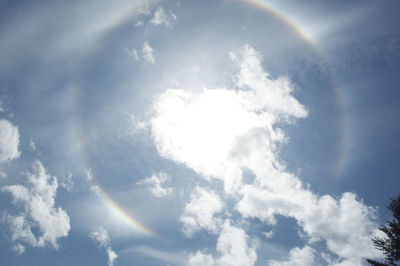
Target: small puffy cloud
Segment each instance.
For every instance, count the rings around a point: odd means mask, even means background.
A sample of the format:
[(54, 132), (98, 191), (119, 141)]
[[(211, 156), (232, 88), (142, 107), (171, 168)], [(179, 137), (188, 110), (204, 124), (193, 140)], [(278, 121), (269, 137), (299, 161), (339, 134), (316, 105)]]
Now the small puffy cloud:
[(143, 57), (144, 60), (148, 63), (153, 64), (155, 63), (155, 59), (153, 53), (153, 49), (149, 44), (148, 42), (144, 42), (143, 46), (142, 47), (141, 53)]
[(37, 147), (36, 142), (35, 143), (34, 139), (31, 138), (30, 141), (29, 145), (30, 145), (32, 151), (36, 151)]
[(305, 265), (312, 266), (310, 265), (315, 265), (314, 258), (315, 260), (315, 251), (310, 246), (306, 246), (301, 249), (297, 247), (292, 249), (290, 252), (289, 257), (290, 255), (289, 260), (285, 261), (279, 261), (273, 260), (269, 261), (268, 265), (271, 266), (292, 266)]
[(23, 206), (23, 210), (17, 215), (7, 215), (6, 221), (9, 223), (12, 241), (15, 242), (14, 250), (20, 253), (24, 252), (24, 247), (22, 243), (27, 244), (33, 247), (43, 247), (49, 245), (57, 249), (58, 247), (58, 239), (68, 235), (70, 228), (70, 221), (69, 217), (65, 211), (59, 207), (55, 207), (55, 200), (58, 183), (56, 177), (51, 177), (39, 161), (33, 165), (33, 172), (27, 174), (29, 185), (27, 186), (17, 185), (7, 186), (0, 189), (4, 192), (10, 192), (13, 197), (13, 203), (17, 206)]
[(221, 219), (215, 217), (215, 214), (220, 212), (224, 206), (220, 198), (217, 194), (212, 191), (208, 191), (200, 187), (196, 187), (195, 191), (191, 195), (191, 201), (186, 205), (183, 213), (179, 220), (183, 223), (183, 231), (186, 236), (191, 236), (198, 231), (202, 229), (205, 229), (213, 233), (217, 233), (219, 226), (221, 223)]
[(91, 181), (93, 178), (93, 174), (91, 169), (88, 169), (84, 171), (85, 175), (87, 181)]
[(89, 234), (89, 237), (98, 243), (100, 247), (105, 248), (108, 256), (108, 264), (109, 266), (113, 266), (115, 261), (116, 260), (118, 256), (112, 248), (111, 243), (107, 230), (101, 226), (100, 226), (96, 228)]
[(144, 42), (142, 47), (140, 51), (134, 48), (132, 49), (126, 49), (126, 48), (123, 50), (126, 56), (132, 60), (134, 61), (138, 61), (142, 59), (148, 63), (150, 64), (154, 64), (155, 62), (155, 58), (153, 54), (153, 49), (148, 42)]
[(2, 163), (10, 161), (18, 157), (19, 157), (20, 153), (18, 148), (19, 146), (19, 132), (17, 127), (15, 126), (10, 122), (7, 120), (3, 119), (1, 120), (0, 121), (0, 163)]
[(144, 24), (142, 20), (137, 20), (135, 23), (135, 27), (139, 27), (144, 25)]
[(163, 197), (171, 195), (173, 191), (173, 188), (169, 188), (167, 187), (165, 188), (161, 186), (166, 182), (170, 180), (170, 176), (166, 173), (160, 172), (158, 175), (154, 174), (151, 177), (143, 179), (137, 182), (137, 184), (142, 185), (147, 185), (149, 190), (154, 196), (159, 197)]
[(72, 176), (72, 174), (68, 174), (68, 175), (61, 179), (61, 184), (59, 185), (69, 192), (74, 188), (74, 182)]
[(110, 246), (110, 241), (108, 233), (106, 229), (101, 226), (99, 226), (89, 234), (89, 237), (97, 242), (98, 242), (99, 246), (102, 247), (106, 248), (106, 247)]
[(168, 28), (171, 24), (171, 20), (176, 20), (177, 17), (176, 16), (172, 11), (167, 12), (166, 13), (162, 7), (158, 7), (154, 12), (153, 18), (149, 21), (154, 25), (159, 25), (163, 24), (167, 26)]
[(272, 230), (271, 230), (267, 232), (263, 232), (264, 236), (268, 239), (272, 238), (274, 236), (275, 232)]
[(216, 260), (212, 256), (198, 251), (197, 253), (190, 255), (188, 261), (188, 265), (194, 266), (201, 265), (205, 265), (210, 266), (214, 265), (223, 266), (249, 266), (254, 265), (257, 259), (256, 247), (249, 247), (248, 242), (248, 237), (244, 230), (238, 227), (232, 226), (229, 219), (224, 222), (220, 235), (218, 239), (216, 248), (220, 256)]

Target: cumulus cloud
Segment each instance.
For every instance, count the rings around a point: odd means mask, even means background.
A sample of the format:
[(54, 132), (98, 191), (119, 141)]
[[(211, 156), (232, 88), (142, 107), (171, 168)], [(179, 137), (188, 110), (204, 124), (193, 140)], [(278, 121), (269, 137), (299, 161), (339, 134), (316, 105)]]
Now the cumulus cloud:
[(171, 20), (176, 20), (176, 15), (171, 11), (167, 12), (166, 13), (162, 7), (158, 7), (154, 12), (153, 18), (149, 21), (154, 25), (159, 25), (163, 24), (167, 26), (168, 28), (171, 24)]
[[(241, 50), (229, 54), (232, 61), (238, 68), (234, 81), (236, 88), (232, 89), (223, 88), (207, 89), (197, 95), (185, 90), (168, 89), (155, 100), (152, 107), (154, 114), (150, 122), (152, 137), (159, 152), (162, 156), (184, 164), (198, 173), (207, 180), (211, 181), (215, 179), (223, 181), (225, 192), (236, 200), (235, 209), (244, 218), (255, 218), (272, 225), (276, 224), (276, 216), (281, 215), (294, 218), (302, 230), (309, 245), (319, 241), (325, 241), (328, 250), (340, 257), (340, 262), (350, 262), (358, 266), (364, 256), (379, 256), (371, 244), (370, 239), (376, 234), (375, 209), (365, 205), (352, 193), (344, 193), (338, 200), (331, 196), (314, 194), (296, 175), (288, 172), (278, 155), (280, 145), (289, 141), (283, 131), (277, 126), (283, 123), (293, 123), (296, 119), (308, 117), (308, 110), (292, 96), (293, 86), (288, 78), (283, 76), (273, 80), (263, 68), (261, 55), (250, 46), (246, 44)], [(187, 211), (186, 207), (180, 221), (194, 226), (184, 227), (190, 236), (191, 228), (206, 228), (197, 221), (194, 214), (188, 215), (190, 223), (182, 219)], [(252, 172), (255, 178), (252, 182), (246, 184), (242, 182), (242, 169)], [(192, 261), (208, 261), (209, 257), (200, 252), (193, 256)]]
[(188, 265), (194, 266), (197, 265), (210, 265), (229, 266), (233, 265), (238, 266), (245, 266), (254, 265), (257, 259), (256, 248), (255, 246), (249, 247), (248, 242), (248, 236), (242, 228), (236, 227), (231, 225), (231, 221), (228, 219), (224, 222), (221, 233), (219, 236), (216, 249), (219, 254), (219, 258), (215, 259), (210, 255), (206, 254), (202, 252), (197, 252), (196, 254), (189, 256)]
[(1, 120), (0, 121), (0, 163), (2, 163), (10, 161), (18, 157), (19, 157), (20, 153), (18, 148), (19, 146), (19, 132), (17, 127), (15, 126), (10, 122), (7, 120), (3, 119)]
[(38, 161), (34, 164), (32, 173), (27, 173), (28, 182), (28, 186), (17, 185), (7, 186), (0, 189), (4, 192), (10, 192), (13, 197), (13, 203), (17, 206), (23, 206), (23, 210), (18, 215), (7, 215), (6, 220), (9, 224), (11, 233), (11, 239), (15, 244), (14, 249), (19, 253), (24, 253), (25, 247), (21, 244), (26, 244), (35, 247), (43, 247), (49, 245), (54, 248), (58, 249), (58, 239), (68, 235), (70, 228), (70, 221), (69, 217), (65, 211), (59, 207), (55, 207), (55, 199), (58, 186), (57, 178), (49, 175), (41, 163)]
[(143, 57), (144, 60), (148, 63), (153, 64), (155, 63), (155, 59), (153, 55), (153, 49), (149, 44), (148, 42), (144, 42), (143, 46), (142, 47), (141, 53)]
[(183, 213), (179, 220), (183, 223), (183, 231), (186, 236), (191, 236), (198, 231), (202, 229), (205, 229), (213, 233), (217, 233), (219, 227), (222, 222), (220, 218), (215, 217), (215, 214), (221, 212), (224, 206), (219, 196), (214, 192), (205, 190), (205, 189), (200, 187), (196, 187), (195, 191), (191, 195), (191, 201), (186, 205)]
[(89, 234), (89, 237), (98, 243), (100, 247), (105, 248), (108, 256), (108, 264), (109, 266), (113, 266), (115, 261), (116, 260), (118, 256), (112, 248), (111, 243), (107, 230), (101, 226), (100, 226), (96, 228)]
[[(291, 86), (288, 78), (280, 78), (276, 80), (269, 79), (267, 73), (262, 70), (261, 63), (261, 56), (250, 47), (245, 45), (242, 52), (235, 56), (231, 55), (236, 61), (243, 56), (246, 63), (239, 64), (241, 70), (238, 74), (238, 84), (242, 87), (249, 85), (249, 88), (240, 90), (232, 90), (221, 88), (209, 90), (205, 89), (200, 95), (194, 95), (187, 91), (169, 89), (157, 98), (153, 106), (155, 115), (151, 121), (151, 129), (154, 141), (161, 155), (184, 164), (206, 177), (221, 179), (224, 183), (226, 193), (235, 191), (240, 187), (242, 176), (242, 168), (252, 163), (253, 157), (258, 156), (268, 157), (269, 161), (277, 164), (274, 154), (278, 143), (286, 140), (282, 130), (274, 127), (274, 123), (290, 117), (301, 118), (307, 116), (307, 111), (304, 106), (297, 102), (291, 94)], [(252, 151), (253, 146), (257, 147), (257, 152)], [(276, 101), (283, 104), (277, 106)]]
[(273, 260), (269, 261), (268, 265), (271, 266), (290, 266), (307, 265), (312, 266), (310, 265), (315, 265), (314, 261), (315, 257), (315, 250), (308, 246), (306, 246), (301, 249), (297, 247), (291, 250), (289, 260), (285, 261), (279, 261)]
[(154, 196), (159, 197), (163, 197), (171, 195), (173, 191), (173, 188), (169, 188), (167, 187), (165, 188), (161, 185), (170, 180), (170, 176), (165, 173), (161, 172), (157, 174), (159, 175), (153, 174), (151, 177), (143, 179), (137, 182), (137, 184), (142, 185), (147, 185), (149, 190)]

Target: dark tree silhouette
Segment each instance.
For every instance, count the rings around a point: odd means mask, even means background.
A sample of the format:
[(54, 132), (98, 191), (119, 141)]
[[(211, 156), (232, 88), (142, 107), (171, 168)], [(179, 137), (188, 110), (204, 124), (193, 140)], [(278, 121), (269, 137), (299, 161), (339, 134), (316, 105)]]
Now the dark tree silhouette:
[(365, 259), (370, 265), (381, 266), (393, 266), (400, 265), (400, 247), (400, 195), (395, 199), (391, 199), (391, 203), (389, 204), (388, 209), (392, 212), (393, 218), (391, 221), (387, 221), (386, 225), (381, 225), (379, 229), (387, 236), (383, 237), (376, 237), (372, 239), (373, 244), (375, 248), (383, 252), (385, 256), (384, 263), (379, 262), (371, 259)]

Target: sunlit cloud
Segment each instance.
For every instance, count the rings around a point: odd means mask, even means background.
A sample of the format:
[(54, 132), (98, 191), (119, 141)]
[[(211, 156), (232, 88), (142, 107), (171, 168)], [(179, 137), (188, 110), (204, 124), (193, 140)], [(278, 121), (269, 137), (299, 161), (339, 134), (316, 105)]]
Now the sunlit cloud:
[(97, 242), (98, 242), (99, 246), (105, 248), (108, 256), (108, 266), (113, 266), (115, 261), (118, 257), (118, 256), (112, 248), (111, 243), (107, 230), (102, 227), (103, 226), (99, 226), (93, 230), (89, 235), (90, 238)]
[(49, 175), (41, 163), (38, 160), (33, 166), (33, 173), (27, 173), (28, 182), (29, 186), (15, 185), (2, 187), (1, 191), (11, 193), (13, 197), (13, 203), (17, 206), (21, 204), (23, 208), (21, 212), (15, 215), (11, 214), (7, 215), (6, 221), (9, 225), (11, 233), (11, 238), (15, 245), (15, 250), (19, 253), (23, 253), (25, 249), (23, 245), (29, 245), (33, 247), (42, 247), (49, 246), (58, 249), (59, 245), (58, 240), (67, 236), (70, 230), (70, 219), (66, 212), (61, 208), (55, 206), (55, 199), (58, 186), (57, 178)]
[(0, 164), (3, 163), (8, 162), (20, 156), (19, 145), (19, 132), (17, 127), (13, 125), (10, 121), (3, 119), (4, 120), (0, 120)]
[[(159, 152), (164, 157), (183, 163), (197, 172), (207, 180), (220, 179), (224, 184), (225, 192), (229, 194), (234, 193), (238, 196), (235, 208), (244, 218), (256, 218), (265, 223), (275, 225), (277, 215), (295, 218), (311, 244), (323, 240), (330, 251), (347, 261), (359, 265), (363, 257), (372, 254), (379, 255), (368, 241), (376, 233), (375, 210), (359, 201), (354, 193), (344, 193), (339, 201), (328, 195), (320, 196), (315, 194), (295, 175), (286, 171), (284, 163), (278, 159), (279, 144), (287, 141), (284, 132), (275, 125), (279, 122), (293, 123), (295, 118), (306, 118), (308, 110), (290, 94), (293, 90), (290, 80), (284, 76), (272, 81), (261, 65), (262, 58), (260, 54), (247, 44), (241, 50), (230, 54), (231, 60), (240, 68), (233, 80), (239, 89), (233, 90), (222, 88), (204, 90), (200, 95), (194, 95), (187, 91), (169, 89), (155, 100), (154, 105), (155, 114), (151, 121), (151, 132)], [(222, 204), (215, 194), (206, 195), (204, 190), (197, 188), (185, 210), (181, 220), (184, 224), (184, 232), (189, 236), (201, 228), (205, 228), (215, 233), (217, 227), (221, 239), (224, 231), (217, 226), (213, 214), (220, 211)], [(255, 176), (254, 181), (247, 185), (242, 182), (242, 168), (249, 169)], [(198, 253), (189, 261), (207, 261), (209, 257)], [(252, 258), (243, 265), (253, 265), (256, 259)], [(201, 216), (202, 210), (208, 210)]]
[(144, 185), (148, 187), (148, 191), (152, 193), (154, 196), (159, 197), (159, 198), (168, 196), (172, 194), (173, 192), (173, 188), (169, 187), (163, 187), (162, 185), (168, 181), (170, 181), (171, 177), (168, 174), (161, 172), (157, 174), (154, 174), (150, 177), (141, 180), (137, 182), (137, 184), (142, 185)]

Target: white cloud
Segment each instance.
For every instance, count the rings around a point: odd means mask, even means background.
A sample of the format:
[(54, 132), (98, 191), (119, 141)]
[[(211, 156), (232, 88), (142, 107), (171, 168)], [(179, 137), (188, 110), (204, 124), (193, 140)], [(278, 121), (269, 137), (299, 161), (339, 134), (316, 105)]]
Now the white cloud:
[(203, 252), (198, 251), (194, 254), (192, 254), (189, 256), (188, 263), (186, 263), (190, 266), (214, 266), (215, 264), (214, 260), (212, 256), (208, 254), (204, 254)]
[(315, 254), (314, 256), (315, 250), (309, 246), (305, 246), (301, 249), (297, 247), (290, 250), (289, 259), (290, 260), (284, 261), (279, 261), (273, 260), (269, 261), (268, 265), (273, 266), (289, 266), (306, 265), (310, 265), (308, 266), (314, 265)]
[[(245, 45), (240, 51), (230, 54), (231, 59), (240, 68), (234, 79), (237, 88), (231, 90), (224, 88), (209, 90), (205, 89), (202, 93), (195, 95), (188, 91), (168, 89), (153, 102), (154, 115), (150, 121), (151, 131), (154, 142), (160, 154), (165, 157), (184, 164), (203, 176), (207, 180), (217, 179), (223, 181), (225, 193), (232, 194), (237, 201), (235, 208), (245, 218), (257, 218), (266, 223), (276, 224), (275, 215), (282, 215), (294, 218), (309, 239), (310, 246), (314, 241), (324, 240), (329, 251), (341, 257), (341, 261), (349, 261), (356, 265), (361, 263), (362, 257), (380, 255), (374, 250), (370, 240), (376, 233), (375, 210), (366, 206), (352, 193), (345, 193), (338, 200), (328, 195), (321, 196), (315, 194), (295, 175), (287, 172), (284, 164), (278, 159), (279, 145), (288, 141), (283, 132), (277, 125), (284, 122), (291, 123), (298, 118), (305, 118), (308, 114), (307, 109), (292, 96), (293, 86), (287, 77), (270, 78), (263, 68), (261, 55), (249, 45)], [(249, 169), (255, 176), (253, 183), (242, 184), (242, 168)], [(196, 230), (206, 227), (198, 224), (199, 218), (188, 219), (193, 226), (186, 229), (190, 236), (192, 227)], [(201, 252), (194, 255), (193, 260), (208, 260)]]
[(115, 261), (116, 260), (118, 256), (113, 249), (112, 250), (110, 239), (107, 230), (101, 226), (100, 226), (96, 228), (89, 234), (89, 237), (97, 242), (98, 242), (99, 246), (105, 248), (108, 256), (108, 264), (109, 266), (113, 266)]
[(141, 52), (144, 59), (147, 63), (153, 64), (155, 63), (155, 59), (153, 55), (153, 48), (150, 46), (148, 42), (145, 42), (142, 47), (142, 48)]
[(68, 175), (63, 178), (62, 178), (60, 186), (62, 187), (69, 192), (74, 188), (74, 182), (72, 176), (72, 174), (68, 174)]
[(32, 151), (36, 151), (37, 147), (36, 143), (35, 143), (34, 139), (31, 138), (30, 140), (30, 144), (29, 142)]
[(106, 247), (110, 246), (110, 241), (108, 233), (106, 229), (101, 226), (95, 228), (89, 235), (90, 238), (97, 241), (100, 247), (108, 248)]
[(276, 231), (271, 230), (267, 232), (263, 232), (264, 236), (268, 239), (272, 238), (274, 236), (275, 232)]
[(135, 24), (135, 27), (139, 27), (144, 25), (144, 24), (142, 20), (137, 20)]
[(254, 247), (249, 247), (248, 242), (248, 237), (243, 229), (238, 227), (232, 226), (229, 219), (224, 222), (220, 235), (218, 239), (216, 248), (220, 255), (216, 260), (210, 255), (201, 252), (197, 252), (196, 254), (189, 256), (188, 265), (195, 266), (199, 265), (203, 265), (234, 266), (249, 266), (254, 265), (257, 259), (256, 248)]
[(48, 244), (54, 248), (58, 248), (58, 239), (67, 236), (70, 229), (70, 219), (66, 212), (59, 207), (55, 207), (55, 198), (58, 185), (56, 177), (51, 177), (39, 161), (34, 164), (32, 173), (27, 174), (29, 186), (16, 185), (3, 187), (2, 191), (11, 193), (13, 197), (13, 203), (18, 206), (23, 206), (23, 211), (16, 215), (8, 215), (7, 219), (12, 234), (11, 239), (15, 244), (15, 248), (20, 254), (25, 250), (21, 243), (25, 243), (34, 247), (43, 247)]
[(171, 20), (176, 20), (176, 15), (171, 11), (168, 12), (170, 13), (166, 13), (162, 7), (159, 7), (155, 10), (154, 15), (150, 22), (151, 23), (154, 25), (158, 25), (165, 24), (168, 28), (171, 24)]
[(191, 236), (195, 233), (203, 228), (213, 233), (217, 233), (219, 227), (221, 223), (221, 219), (215, 217), (215, 214), (221, 212), (224, 205), (221, 201), (220, 197), (214, 192), (205, 190), (204, 188), (196, 187), (195, 191), (191, 195), (191, 201), (186, 205), (183, 213), (179, 220), (183, 223), (183, 231), (186, 236)]
[(137, 184), (142, 185), (147, 185), (149, 190), (154, 196), (159, 197), (163, 197), (171, 195), (173, 191), (173, 188), (165, 188), (161, 185), (170, 180), (170, 176), (166, 173), (160, 172), (158, 175), (154, 174), (151, 177), (143, 179), (137, 182)]
[(315, 257), (314, 253), (315, 253), (314, 249), (308, 246), (306, 246), (301, 249), (297, 247), (292, 249), (290, 252), (290, 255), (289, 260), (285, 261), (277, 261), (273, 260), (269, 261), (268, 265), (271, 266), (291, 266), (306, 265), (310, 266), (315, 264), (314, 261)]
[[(272, 160), (278, 143), (286, 140), (281, 129), (273, 127), (277, 121), (287, 120), (291, 117), (303, 117), (307, 116), (307, 110), (291, 96), (291, 84), (287, 78), (281, 78), (274, 80), (268, 78), (268, 73), (264, 72), (261, 66), (261, 56), (250, 47), (245, 45), (242, 52), (238, 54), (230, 53), (236, 62), (244, 56), (243, 62), (239, 64), (241, 70), (238, 75), (237, 83), (241, 90), (230, 90), (223, 88), (209, 90), (205, 89), (200, 95), (194, 95), (187, 91), (169, 89), (155, 101), (153, 107), (155, 115), (151, 121), (152, 134), (160, 154), (175, 161), (181, 162), (206, 177), (211, 177), (223, 180), (226, 192), (233, 192), (240, 187), (242, 176), (242, 167), (251, 162), (252, 156), (265, 156), (265, 152)], [(256, 154), (251, 151), (252, 146), (256, 146), (261, 154)]]
[(20, 153), (18, 148), (19, 146), (19, 135), (18, 128), (15, 126), (10, 122), (7, 120), (3, 119), (1, 120), (0, 121), (0, 163), (2, 163), (10, 161), (18, 157), (19, 157)]
[(310, 191), (301, 187), (299, 181), (293, 177), (293, 179), (286, 180), (280, 188), (273, 188), (269, 187), (262, 188), (251, 185), (245, 186), (242, 191), (242, 198), (237, 205), (237, 210), (245, 217), (259, 218), (261, 220), (270, 223), (275, 223), (275, 215), (283, 215), (295, 218), (306, 234), (311, 238), (310, 242), (321, 240), (325, 240), (328, 249), (342, 258), (351, 260), (355, 266), (361, 264), (362, 257), (371, 256), (379, 256), (379, 254), (373, 247), (370, 240), (376, 233), (376, 225), (373, 221), (375, 212), (372, 208), (366, 206), (361, 202), (357, 200), (354, 194), (350, 193), (344, 193), (339, 201), (335, 200), (331, 196), (327, 195), (320, 197), (314, 194)]

